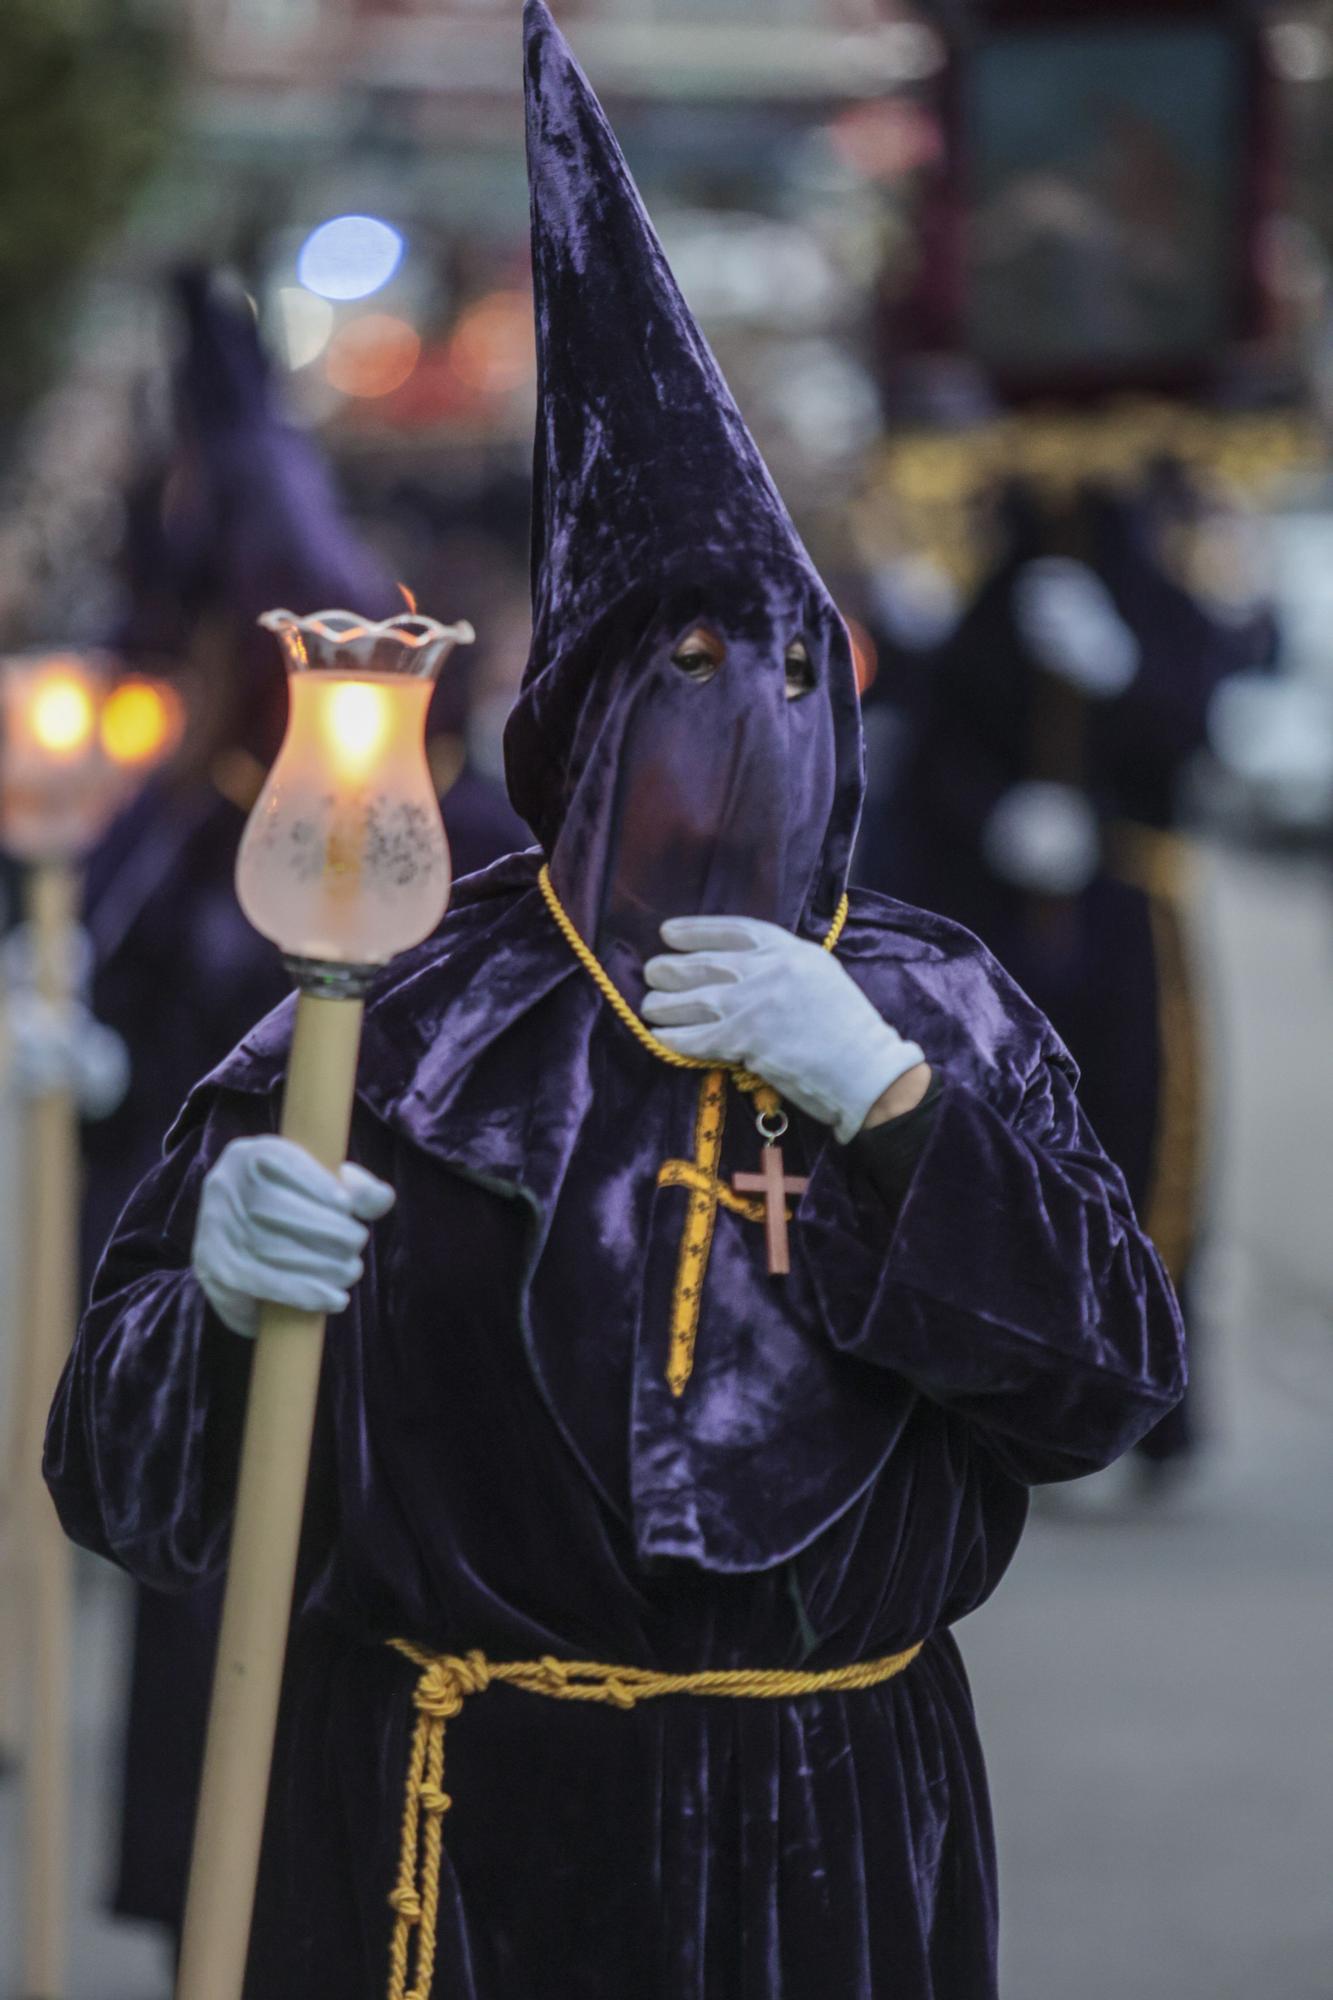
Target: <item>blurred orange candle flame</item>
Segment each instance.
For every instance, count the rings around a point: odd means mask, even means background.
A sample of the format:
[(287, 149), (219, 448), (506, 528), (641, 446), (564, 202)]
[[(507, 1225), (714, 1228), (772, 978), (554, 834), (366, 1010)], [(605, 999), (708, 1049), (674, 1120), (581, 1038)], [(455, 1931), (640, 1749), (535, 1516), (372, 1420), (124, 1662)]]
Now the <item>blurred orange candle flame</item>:
[(103, 750), (113, 763), (125, 769), (143, 768), (157, 761), (178, 742), (183, 720), (180, 699), (174, 690), (148, 680), (131, 679), (110, 691), (102, 710), (100, 730)]
[(69, 859), (87, 851), (145, 775), (176, 744), (183, 725), (183, 708), (175, 689), (137, 677), (116, 681), (114, 658), (99, 654), (30, 653), (4, 657), (0, 664), (0, 841), (17, 858), (36, 861)]
[(72, 667), (58, 666), (39, 676), (31, 690), (30, 729), (34, 743), (49, 755), (63, 761), (78, 757), (91, 744), (96, 718), (93, 696), (85, 676)]

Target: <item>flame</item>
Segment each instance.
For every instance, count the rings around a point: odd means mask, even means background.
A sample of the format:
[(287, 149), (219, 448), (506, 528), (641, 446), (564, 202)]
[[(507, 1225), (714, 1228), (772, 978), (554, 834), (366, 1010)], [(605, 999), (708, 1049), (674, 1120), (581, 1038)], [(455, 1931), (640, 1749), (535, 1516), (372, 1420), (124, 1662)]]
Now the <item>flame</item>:
[(356, 781), (374, 764), (390, 731), (392, 721), (391, 699), (384, 689), (365, 682), (341, 680), (323, 689), (324, 733), (337, 776), (345, 781)]
[(180, 704), (175, 692), (147, 680), (127, 680), (111, 691), (104, 704), (101, 717), (101, 738), (103, 750), (112, 762), (123, 767), (142, 767), (157, 759), (174, 743), (180, 727)]
[(418, 600), (412, 589), (399, 579), (396, 585), (404, 599), (410, 614), (415, 617), (418, 613)]
[(72, 670), (59, 668), (40, 677), (33, 691), (30, 712), (30, 727), (32, 738), (38, 747), (57, 759), (74, 759), (87, 748), (93, 736), (96, 720), (93, 698), (85, 681)]
[(864, 696), (877, 678), (879, 666), (878, 651), (873, 638), (867, 628), (858, 620), (844, 613), (844, 618), (851, 644), (858, 695)]

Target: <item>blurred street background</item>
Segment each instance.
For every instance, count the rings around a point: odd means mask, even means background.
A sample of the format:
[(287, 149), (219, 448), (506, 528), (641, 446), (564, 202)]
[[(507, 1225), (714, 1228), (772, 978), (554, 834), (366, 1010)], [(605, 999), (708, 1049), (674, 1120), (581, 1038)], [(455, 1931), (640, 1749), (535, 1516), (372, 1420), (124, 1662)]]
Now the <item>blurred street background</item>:
[[(1040, 1493), (1012, 1575), (961, 1632), (995, 1790), (1007, 2000), (1333, 2000), (1333, 478), (1333, 3), (1228, 5), (1202, 0), (572, 0), (553, 9), (608, 105), (677, 274), (855, 638), (869, 758), (858, 879), (975, 928), (1048, 1012), (1084, 1070), (1086, 1103), (1182, 1291), (1195, 1361), (1187, 1411), (1109, 1475)], [(527, 508), (534, 388), (516, 0), (4, 0), (0, 54), (0, 649), (94, 659), (168, 692), (183, 717), (172, 757), (91, 836), (82, 869), (89, 960), (79, 1002), (120, 1039), (130, 1079), (121, 1099), (90, 1073), (84, 1103), (83, 1278), (187, 1089), (284, 990), (277, 958), (243, 926), (230, 887), (236, 841), (280, 732), (281, 668), (252, 638), (257, 610), (335, 589), (365, 553), (437, 617), (471, 619), (479, 644), (436, 696), (430, 754), (460, 872), (528, 839), (503, 797), (500, 734), (527, 649)], [(188, 1807), (162, 1774), (189, 1766), (207, 1645), (103, 1566), (78, 1562), (69, 2000), (166, 2000)], [(26, 1814), (12, 1497), (5, 1483), (0, 1520), (0, 1994), (19, 1993)], [(0, 1406), (18, 1450), (21, 1320), (8, 1277), (0, 1329)], [(21, 1181), (21, 1092), (3, 1118), (10, 1182)], [(0, 825), (10, 918), (18, 917), (22, 870)]]

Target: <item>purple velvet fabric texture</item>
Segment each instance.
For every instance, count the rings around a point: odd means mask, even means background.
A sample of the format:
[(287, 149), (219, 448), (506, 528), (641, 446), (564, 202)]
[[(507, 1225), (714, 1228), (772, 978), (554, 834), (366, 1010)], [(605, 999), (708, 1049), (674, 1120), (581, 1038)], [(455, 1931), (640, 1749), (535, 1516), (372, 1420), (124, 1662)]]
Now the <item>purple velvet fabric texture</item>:
[[(157, 782), (115, 824), (89, 863), (85, 914), (95, 953), (92, 1006), (127, 1041), (133, 1067), (131, 1091), (112, 1117), (84, 1128), (84, 1272), (90, 1276), (127, 1200), (162, 1156), (163, 1140), (189, 1090), (290, 987), (277, 951), (247, 924), (234, 897), (235, 856), (245, 816), (209, 786), (187, 794)], [(219, 1605), (219, 1590), (210, 1585), (181, 1595), (143, 1589), (138, 1595), (124, 1760), (121, 1831), (113, 1900), (119, 1913), (176, 1925), (180, 1922)], [(459, 876), (481, 868), (523, 837), (521, 825), (496, 786), (465, 769), (443, 802), (452, 855)]]
[(92, 1004), (99, 1019), (114, 1027), (127, 1043), (132, 1065), (131, 1090), (112, 1116), (84, 1128), (84, 1261), (89, 1277), (127, 1199), (161, 1156), (163, 1141), (189, 1091), (234, 1045), (246, 1028), (286, 996), (291, 983), (274, 948), (247, 924), (236, 901), (233, 878), (244, 813), (209, 784), (186, 789), (155, 780), (115, 823), (89, 861), (83, 910), (94, 953)]
[[(1018, 1543), (1029, 1483), (1090, 1470), (1122, 1452), (1181, 1391), (1180, 1325), (1170, 1290), (1076, 1104), (1068, 1060), (1041, 1017), (965, 931), (902, 906), (858, 894), (839, 953), (848, 973), (948, 1078), (931, 1136), (896, 1214), (867, 1191), (829, 1134), (797, 1115), (787, 1145), (811, 1181), (795, 1219), (791, 1278), (768, 1277), (762, 1231), (724, 1211), (712, 1245), (693, 1381), (679, 1400), (666, 1390), (667, 1313), (686, 1197), (656, 1184), (662, 1160), (691, 1153), (698, 1079), (663, 1066), (612, 1015), (552, 924), (529, 852), (464, 883), (440, 935), (386, 973), (368, 1007), (351, 1151), (398, 1188), (348, 1312), (332, 1325), (246, 2000), (363, 2000), (384, 1980), (415, 1671), (382, 1644), (392, 1635), (502, 1659), (554, 1654), (682, 1669), (843, 1664), (924, 1642), (918, 1661), (878, 1691), (770, 1704), (671, 1700), (624, 1716), (492, 1690), (449, 1726), (446, 1847), (435, 1992), (452, 2000), (622, 2000), (630, 1991), (669, 2000), (985, 2000), (995, 1992), (995, 1870), (983, 1768), (951, 1626), (993, 1590)], [(634, 974), (634, 925), (664, 882), (621, 768), (652, 773), (659, 727), (682, 759), (690, 748), (662, 640), (705, 611), (730, 648), (695, 731), (728, 736), (749, 801), (759, 771), (800, 819), (764, 880), (765, 910), (816, 934), (833, 916), (856, 819), (860, 748), (843, 636), (674, 292), (595, 103), (538, 0), (528, 0), (528, 74), (539, 308), (544, 314), (534, 661), (508, 744), (511, 791), (553, 858), (579, 922)], [(52, 1413), (46, 1472), (67, 1530), (160, 1589), (185, 1590), (222, 1570), (250, 1349), (211, 1320), (188, 1262), (200, 1181), (229, 1139), (274, 1125), (291, 1026), (286, 1006), (260, 1025), (192, 1098), (164, 1163), (139, 1191), (106, 1258)], [(707, 859), (686, 843), (684, 894), (744, 895), (748, 881), (722, 830), (721, 763), (705, 756), (699, 797), (678, 777)], [(794, 615), (811, 644), (817, 689), (788, 713), (771, 696)], [(601, 345), (608, 395), (562, 376), (552, 313)], [(733, 1095), (722, 1171), (754, 1163), (754, 1130)], [(698, 548), (682, 528), (662, 468), (687, 483)]]
[[(582, 1714), (495, 1692), (450, 1728), (451, 1813), (438, 1991), (486, 2000), (568, 1991), (740, 2000), (899, 1993), (969, 2000), (994, 1991), (994, 1877), (984, 1781), (966, 1687), (947, 1627), (988, 1596), (1013, 1554), (1031, 1482), (1088, 1470), (1122, 1451), (1180, 1391), (1179, 1327), (1169, 1290), (1075, 1104), (1066, 1062), (1038, 1016), (965, 932), (859, 894), (843, 948), (848, 969), (886, 1014), (907, 1020), (950, 1082), (898, 1219), (867, 1205), (835, 1143), (798, 1118), (793, 1139), (813, 1182), (798, 1215), (790, 1303), (767, 1322), (760, 1231), (722, 1217), (695, 1384), (679, 1406), (662, 1392), (664, 1289), (643, 1235), (661, 1157), (650, 1102), (686, 1149), (694, 1107), (690, 1079), (662, 1070), (611, 1017), (553, 929), (524, 856), (466, 884), (439, 940), (399, 966), (369, 1010), (353, 1152), (399, 1187), (352, 1308), (331, 1331), (298, 1624), (278, 1756), (250, 1985), (252, 2000), (297, 1991), (358, 2000), (382, 1977), (413, 1673), (377, 1645), (390, 1634), (512, 1658), (551, 1651), (667, 1666), (834, 1664), (928, 1639), (922, 1659), (881, 1692), (759, 1708), (683, 1703), (626, 1717)], [(187, 1260), (200, 1178), (229, 1138), (274, 1122), (289, 1021), (284, 1007), (195, 1096), (166, 1162), (140, 1191), (109, 1253), (53, 1413), (46, 1470), (68, 1531), (160, 1588), (183, 1589), (221, 1568), (248, 1349), (210, 1320)], [(586, 1254), (565, 1318), (566, 1356), (536, 1347), (529, 1306), (554, 1202), (582, 1195)]]

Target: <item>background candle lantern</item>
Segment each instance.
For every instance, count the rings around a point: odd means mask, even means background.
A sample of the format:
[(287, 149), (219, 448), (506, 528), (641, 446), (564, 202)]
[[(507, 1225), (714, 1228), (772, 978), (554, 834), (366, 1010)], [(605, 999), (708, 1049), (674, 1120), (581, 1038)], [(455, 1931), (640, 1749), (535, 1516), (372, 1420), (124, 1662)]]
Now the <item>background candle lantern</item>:
[(133, 675), (117, 682), (106, 694), (99, 717), (98, 733), (102, 752), (109, 765), (130, 783), (156, 766), (178, 746), (184, 729), (184, 707), (178, 692), (168, 683)]
[(110, 675), (109, 663), (96, 657), (59, 654), (18, 655), (5, 660), (0, 671), (0, 712), (3, 716), (3, 791), (0, 795), (4, 845), (13, 857), (43, 865), (73, 860), (92, 843), (104, 819), (108, 769), (97, 725)]
[[(22, 1684), (26, 1695), (24, 1992), (54, 1998), (65, 1991), (70, 1790), (69, 1703), (72, 1604), (70, 1554), (41, 1485), (40, 1466), (46, 1413), (78, 1319), (78, 1112), (70, 1085), (54, 1081), (31, 1098), (24, 1114), (19, 1339), (16, 1410), (4, 1524), (7, 1537), (5, 1632), (26, 1653), (25, 1672), (6, 1662), (6, 1678)], [(115, 661), (104, 655), (44, 651), (0, 660), (0, 845), (26, 868), (27, 978), (38, 1000), (58, 1010), (69, 1005), (77, 985), (80, 861), (117, 809), (179, 740), (180, 698), (151, 682), (115, 680)]]
[[(412, 613), (377, 625), (336, 610), (305, 617), (275, 610), (260, 620), (284, 645), (291, 699), (285, 740), (246, 829), (237, 863), (238, 896), (252, 923), (281, 948), (299, 985), (281, 1131), (335, 1172), (346, 1153), (365, 988), (375, 967), (429, 935), (445, 912), (450, 884), (448, 848), (425, 753), (426, 712), (434, 679), (453, 647), (474, 637), (467, 624), (445, 626)], [(322, 1357), (324, 1316), (268, 1304), (261, 1314), (242, 1446), (228, 1574), (186, 1908), (178, 1992), (181, 2000), (240, 2000), (246, 1957)]]

